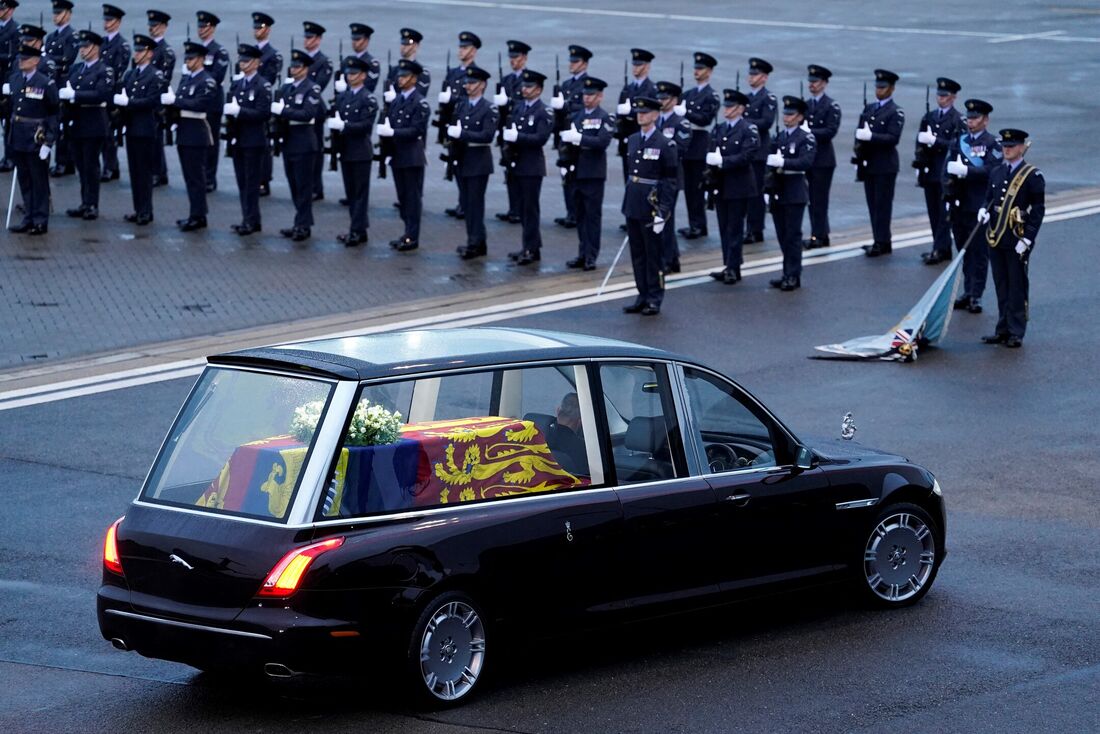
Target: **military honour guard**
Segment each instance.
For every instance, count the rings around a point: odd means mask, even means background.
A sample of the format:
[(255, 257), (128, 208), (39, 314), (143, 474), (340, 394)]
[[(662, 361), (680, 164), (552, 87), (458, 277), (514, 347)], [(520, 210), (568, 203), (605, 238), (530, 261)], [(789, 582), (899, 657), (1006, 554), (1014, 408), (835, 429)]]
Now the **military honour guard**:
[(760, 146), (760, 135), (755, 125), (745, 120), (744, 115), (750, 101), (747, 95), (736, 89), (723, 89), (723, 121), (715, 126), (708, 143), (709, 149), (705, 162), (710, 169), (707, 194), (711, 198), (717, 217), (722, 248), (723, 268), (710, 274), (713, 278), (730, 286), (740, 281), (746, 218), (750, 200), (759, 195), (753, 164)]
[(262, 231), (262, 224), (259, 200), (264, 171), (265, 155), (270, 151), (267, 127), (271, 116), (272, 86), (259, 72), (264, 52), (257, 46), (243, 43), (238, 47), (238, 66), (240, 77), (232, 83), (223, 112), (231, 119), (228, 144), (230, 148), (238, 187), (242, 216), (241, 222), (232, 226), (232, 230), (241, 237)]
[[(308, 66), (308, 79), (319, 88), (323, 96), (334, 76), (333, 62), (320, 50), (326, 28), (318, 23), (307, 21), (303, 23), (304, 38), (303, 49), (312, 59)], [(323, 177), (324, 162), (325, 124), (326, 117), (322, 116), (315, 122), (314, 129), (318, 145), (313, 158), (312, 201), (324, 200)]]
[(398, 63), (395, 78), (395, 96), (388, 104), (383, 122), (377, 129), (379, 137), (392, 138), (390, 164), (398, 200), (398, 206), (404, 226), (404, 234), (390, 242), (390, 246), (400, 252), (418, 250), (422, 211), (424, 172), (427, 161), (425, 147), (430, 115), (429, 105), (420, 90), (419, 78), (423, 69), (418, 62), (403, 57)]
[[(569, 77), (559, 84), (551, 100), (551, 106), (554, 111), (555, 127), (555, 147), (560, 148), (561, 144), (560, 133), (569, 126), (569, 121), (584, 108), (583, 96), (584, 80), (588, 74), (588, 69), (593, 53), (584, 46), (574, 44), (569, 46)], [(555, 223), (565, 228), (573, 228), (577, 226), (575, 207), (574, 182), (566, 173), (565, 167), (559, 165), (566, 216), (553, 219)]]
[(0, 172), (11, 172), (15, 165), (9, 155), (10, 135), (11, 131), (7, 121), (10, 116), (12, 95), (9, 79), (17, 69), (17, 58), (20, 45), (20, 31), (18, 22), (14, 18), (15, 9), (19, 6), (18, 0), (0, 0), (0, 82), (3, 86), (0, 90), (0, 120), (4, 121), (0, 144), (3, 148), (3, 154), (0, 158)]
[(864, 248), (868, 258), (892, 253), (891, 219), (896, 181), (899, 170), (898, 146), (904, 125), (904, 112), (892, 99), (899, 76), (895, 72), (883, 69), (875, 69), (875, 100), (864, 107), (855, 135), (856, 145), (857, 174), (862, 180), (872, 228), (873, 244)]
[(806, 122), (816, 141), (816, 152), (813, 164), (806, 174), (809, 191), (810, 238), (803, 241), (803, 248), (809, 250), (830, 246), (829, 201), (833, 177), (836, 167), (836, 157), (832, 141), (840, 129), (842, 113), (839, 104), (827, 95), (827, 88), (833, 72), (821, 65), (809, 65), (807, 74), (808, 88), (811, 96), (807, 100)]
[(211, 110), (219, 104), (218, 85), (206, 69), (207, 46), (200, 42), (187, 41), (184, 46), (184, 71), (175, 92), (170, 89), (161, 95), (161, 103), (165, 108), (174, 106), (178, 111), (176, 144), (189, 202), (189, 215), (177, 221), (177, 226), (184, 232), (200, 230), (207, 227), (207, 163), (210, 149), (215, 146), (215, 131), (211, 129), (209, 118)]
[[(655, 82), (649, 78), (650, 69), (655, 56), (652, 52), (639, 48), (631, 48), (630, 79), (624, 78), (624, 86), (620, 92), (616, 113), (616, 135), (618, 139), (618, 154), (621, 158), (623, 179), (625, 183), (628, 164), (626, 154), (628, 136), (638, 131), (639, 127), (633, 113), (632, 100), (638, 96), (657, 97), (657, 88)], [(674, 225), (670, 221), (669, 228)]]
[(715, 121), (721, 103), (718, 94), (710, 85), (710, 80), (718, 61), (712, 56), (703, 52), (695, 52), (693, 74), (696, 86), (683, 92), (683, 102), (673, 108), (675, 113), (686, 118), (691, 126), (692, 132), (691, 142), (683, 156), (683, 187), (688, 219), (687, 226), (678, 231), (687, 241), (707, 236), (706, 204), (704, 191), (701, 186), (710, 137), (710, 131)]
[(934, 265), (952, 260), (952, 229), (948, 221), (948, 208), (944, 195), (943, 178), (947, 155), (953, 143), (964, 127), (962, 117), (954, 105), (961, 86), (954, 80), (941, 76), (936, 82), (936, 110), (929, 109), (920, 122), (913, 164), (917, 171), (917, 185), (922, 188), (933, 238), (931, 252), (921, 255), (925, 264)]
[[(375, 94), (381, 75), (381, 69), (380, 62), (368, 50), (374, 30), (369, 24), (355, 22), (349, 25), (352, 52), (351, 55), (365, 63), (366, 67), (364, 86), (367, 92), (371, 94)], [(337, 92), (342, 92), (346, 89), (337, 88)], [(346, 79), (343, 84), (347, 85)]]
[(400, 33), (399, 62), (388, 69), (386, 89), (384, 93), (384, 101), (387, 105), (395, 99), (397, 92), (397, 79), (401, 69), (400, 60), (416, 62), (420, 72), (416, 75), (415, 84), (420, 95), (426, 99), (430, 86), (431, 78), (430, 71), (422, 64), (418, 62), (417, 58), (423, 38), (423, 34), (413, 28), (401, 28)]
[(530, 265), (541, 260), (540, 199), (542, 183), (546, 175), (546, 162), (544, 148), (553, 131), (554, 114), (552, 109), (543, 104), (541, 97), (546, 79), (544, 74), (525, 68), (521, 82), (523, 102), (513, 105), (508, 125), (502, 133), (503, 140), (510, 150), (511, 169), (518, 183), (520, 213), (522, 226), (522, 244), (520, 250), (509, 253), (509, 258), (519, 265)]
[[(522, 41), (508, 40), (507, 45), (509, 67), (511, 71), (500, 80), (500, 86), (493, 98), (493, 102), (498, 108), (499, 121), (502, 126), (509, 120), (514, 106), (523, 103), (521, 87), (523, 73), (531, 47)], [(502, 137), (498, 137), (498, 142), (501, 146), (501, 166), (503, 170), (508, 200), (508, 211), (496, 213), (496, 219), (515, 224), (521, 224), (519, 183), (512, 171), (512, 163), (504, 154), (506, 146)]]
[[(69, 0), (53, 0), (52, 5), (52, 19), (55, 27), (44, 39), (43, 55), (49, 58), (52, 63), (53, 79), (59, 90), (64, 86), (72, 66), (75, 62), (78, 54), (77, 37), (71, 25), (72, 13), (75, 4)], [(66, 115), (68, 110), (62, 109), (61, 124), (55, 152), (55, 163), (49, 174), (54, 177), (72, 175), (75, 169), (70, 142), (71, 129)]]
[(210, 108), (207, 119), (213, 138), (213, 145), (207, 149), (205, 167), (206, 192), (211, 193), (217, 189), (217, 173), (220, 156), (220, 146), (223, 112), (225, 101), (225, 81), (231, 66), (229, 51), (215, 39), (215, 34), (221, 18), (208, 11), (198, 11), (196, 14), (198, 38), (206, 47), (204, 62), (205, 71), (215, 83), (215, 102)]
[(315, 197), (314, 178), (314, 164), (317, 157), (323, 153), (315, 129), (319, 119), (324, 124), (326, 110), (320, 85), (310, 80), (309, 69), (314, 60), (306, 50), (292, 49), (290, 53), (289, 78), (275, 95), (270, 110), (277, 133), (286, 176), (295, 212), (293, 226), (279, 230), (282, 235), (297, 243), (309, 239), (314, 221), (312, 205)]
[[(261, 53), (257, 74), (273, 90), (286, 82), (282, 77), (283, 57), (270, 41), (271, 30), (275, 22), (274, 17), (262, 12), (252, 12), (254, 45)], [(273, 148), (270, 141), (265, 144), (261, 161), (260, 184), (260, 196), (270, 196), (270, 184), (273, 174)]]
[(675, 213), (676, 200), (685, 186), (684, 165), (684, 158), (691, 145), (694, 135), (690, 122), (675, 110), (681, 105), (682, 89), (680, 85), (669, 81), (661, 81), (656, 83), (656, 97), (662, 106), (657, 123), (658, 130), (676, 146), (678, 161), (678, 181), (677, 190), (667, 223), (662, 233), (662, 270), (666, 273), (680, 273), (680, 254), (677, 236)]
[(367, 87), (367, 80), (372, 68), (377, 71), (377, 65), (359, 55), (352, 55), (343, 60), (343, 76), (346, 87), (338, 96), (335, 115), (327, 120), (330, 133), (339, 150), (339, 161), (349, 208), (350, 224), (348, 233), (339, 235), (337, 239), (347, 247), (354, 247), (368, 242), (369, 217), (368, 212), (371, 170), (374, 154), (371, 137), (378, 111), (378, 103)]
[(770, 280), (770, 285), (783, 291), (799, 289), (802, 266), (802, 220), (808, 200), (806, 172), (810, 170), (816, 156), (816, 144), (813, 134), (803, 127), (807, 106), (805, 101), (796, 96), (784, 96), (782, 110), (783, 128), (772, 142), (772, 151), (765, 160), (767, 168), (766, 185), (776, 235), (783, 254), (783, 273), (781, 278)]
[[(163, 11), (153, 9), (147, 11), (148, 34), (155, 42), (152, 63), (162, 74), (164, 81), (164, 88), (162, 92), (171, 88), (176, 62), (175, 52), (167, 42), (166, 37), (171, 16)], [(168, 185), (165, 146), (171, 133), (171, 125), (162, 113), (160, 124), (161, 129), (157, 141), (158, 162), (154, 178), (154, 187)]]
[(42, 49), (25, 44), (20, 47), (17, 59), (17, 70), (9, 79), (12, 102), (10, 152), (16, 171), (24, 208), (24, 219), (10, 228), (12, 232), (38, 235), (47, 234), (50, 206), (50, 192), (48, 170), (50, 156), (58, 138), (59, 99), (56, 83), (39, 68)]
[(572, 118), (570, 127), (561, 133), (562, 144), (575, 147), (572, 169), (568, 174), (572, 179), (578, 239), (578, 256), (567, 261), (567, 267), (589, 271), (595, 269), (600, 249), (604, 193), (607, 175), (607, 150), (616, 132), (616, 121), (601, 107), (607, 83), (593, 76), (585, 76), (582, 89), (583, 109)]
[(485, 199), (488, 181), (493, 169), (492, 143), (497, 133), (497, 109), (484, 97), (490, 75), (488, 71), (471, 64), (465, 69), (463, 82), (464, 94), (455, 111), (454, 122), (445, 130), (450, 142), (451, 165), (459, 190), (459, 207), (465, 222), (466, 244), (456, 249), (462, 259), (471, 259), (487, 255), (487, 236), (485, 226)]
[(466, 98), (467, 71), (475, 66), (476, 55), (482, 44), (481, 39), (471, 31), (461, 31), (458, 36), (457, 54), (459, 63), (454, 67), (447, 68), (442, 82), (442, 88), (438, 95), (438, 111), (439, 117), (436, 123), (439, 129), (439, 140), (448, 152), (448, 180), (454, 178), (459, 194), (459, 203), (454, 207), (445, 209), (444, 214), (457, 219), (464, 219), (464, 210), (461, 203), (462, 195), (462, 183), (454, 174), (456, 161), (452, 158), (463, 144), (453, 142), (447, 132), (454, 124), (458, 109)]
[(114, 70), (100, 59), (101, 36), (88, 29), (78, 33), (79, 62), (72, 65), (64, 87), (58, 90), (58, 96), (67, 112), (64, 116), (68, 127), (69, 150), (79, 175), (81, 196), (80, 206), (66, 210), (68, 216), (90, 220), (98, 219), (101, 168), (100, 161), (105, 138), (109, 130), (106, 105), (112, 99), (115, 86)]
[(748, 60), (747, 80), (750, 90), (748, 94), (750, 101), (744, 118), (756, 127), (762, 140), (753, 163), (753, 169), (758, 185), (758, 194), (750, 200), (747, 215), (745, 244), (764, 242), (764, 225), (767, 209), (767, 203), (764, 197), (765, 192), (764, 181), (766, 170), (766, 159), (770, 153), (772, 128), (776, 123), (778, 112), (778, 103), (776, 97), (768, 90), (766, 85), (774, 68), (772, 64), (763, 59), (754, 57)]
[(122, 112), (129, 177), (134, 211), (124, 216), (125, 221), (141, 226), (151, 224), (154, 218), (153, 199), (154, 178), (157, 165), (157, 140), (160, 133), (161, 96), (165, 86), (164, 76), (152, 63), (156, 41), (148, 35), (134, 34), (132, 66), (124, 75), (120, 91), (114, 95), (113, 102)]
[(102, 165), (101, 182), (107, 182), (120, 178), (118, 150), (122, 138), (123, 130), (121, 109), (113, 104), (113, 98), (121, 89), (123, 77), (130, 64), (131, 50), (126, 38), (121, 32), (121, 24), (126, 12), (114, 5), (104, 4), (102, 8), (103, 34), (103, 42), (100, 53), (103, 60), (113, 71), (115, 84), (115, 88), (111, 90), (111, 98), (108, 102), (107, 109), (109, 128), (105, 137), (102, 155)]

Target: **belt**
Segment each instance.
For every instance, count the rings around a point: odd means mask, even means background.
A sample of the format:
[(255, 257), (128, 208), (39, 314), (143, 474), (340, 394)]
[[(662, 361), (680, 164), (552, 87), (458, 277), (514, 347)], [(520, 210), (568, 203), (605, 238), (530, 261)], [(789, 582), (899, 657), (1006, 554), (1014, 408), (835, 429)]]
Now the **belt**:
[(466, 143), (467, 147), (472, 148), (486, 147), (490, 147), (492, 143)]
[(290, 126), (313, 125), (315, 121), (312, 119), (307, 121), (292, 120), (288, 121)]
[(179, 114), (181, 118), (186, 119), (205, 120), (207, 117), (207, 113), (201, 111), (185, 110), (180, 110)]
[(700, 131), (709, 132), (710, 128), (708, 126), (693, 124), (695, 123), (690, 123), (691, 129), (694, 131)]
[(646, 185), (656, 185), (660, 182), (656, 179), (643, 178), (636, 176), (630, 176), (628, 180), (632, 183), (636, 183)]
[(15, 122), (19, 122), (33, 124), (42, 124), (46, 122), (45, 118), (30, 118), (17, 115), (13, 118)]
[(97, 104), (80, 104), (76, 106), (83, 108), (104, 108), (107, 106), (105, 101)]
[(805, 175), (805, 171), (792, 171), (784, 170), (781, 172), (785, 175)]

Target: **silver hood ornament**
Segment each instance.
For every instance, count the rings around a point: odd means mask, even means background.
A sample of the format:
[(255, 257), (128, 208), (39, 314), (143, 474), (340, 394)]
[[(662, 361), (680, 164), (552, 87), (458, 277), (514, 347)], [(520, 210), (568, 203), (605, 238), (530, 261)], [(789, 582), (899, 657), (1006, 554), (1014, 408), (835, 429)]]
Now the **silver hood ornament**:
[(851, 412), (847, 412), (842, 419), (841, 437), (846, 440), (852, 440), (857, 430), (858, 430)]

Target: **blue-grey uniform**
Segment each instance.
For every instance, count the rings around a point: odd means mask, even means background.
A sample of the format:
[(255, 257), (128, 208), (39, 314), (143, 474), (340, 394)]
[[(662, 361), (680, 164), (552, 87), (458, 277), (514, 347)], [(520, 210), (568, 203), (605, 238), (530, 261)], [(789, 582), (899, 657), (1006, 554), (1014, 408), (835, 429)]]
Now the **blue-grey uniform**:
[[(446, 96), (447, 102), (440, 100), (436, 125), (440, 125), (438, 140), (448, 148), (448, 156), (453, 156), (455, 151), (450, 140), (447, 136), (446, 129), (457, 117), (457, 111), (467, 96), (465, 85), (471, 68), (477, 68), (472, 57), (468, 64), (445, 69), (445, 74), (442, 83), (442, 94)], [(477, 35), (469, 31), (461, 31), (458, 36), (459, 49), (468, 48), (481, 49), (481, 40)], [(444, 209), (447, 215), (461, 218), (465, 215), (462, 203), (462, 182), (456, 177), (455, 182), (459, 198), (458, 204), (453, 208)]]
[[(314, 131), (318, 118), (325, 118), (325, 109), (320, 86), (310, 81), (307, 77), (302, 80), (283, 85), (275, 98), (284, 105), (277, 124), (282, 137), (282, 153), (284, 169), (295, 210), (294, 222), (290, 234), (283, 234), (300, 240), (308, 235), (313, 224), (312, 206), (313, 196), (313, 164), (321, 149)], [(294, 50), (292, 54), (292, 66), (299, 61), (299, 54), (308, 58), (304, 53)]]
[[(177, 61), (175, 52), (167, 42), (166, 35), (153, 39), (157, 42), (153, 50), (152, 64), (163, 74), (165, 86), (162, 92), (171, 89)], [(154, 186), (167, 185), (168, 181), (166, 159), (164, 150), (169, 133), (169, 124), (162, 114), (161, 131), (157, 141), (158, 153), (158, 164), (154, 182)], [(150, 27), (156, 24), (167, 24), (170, 20), (170, 16), (166, 13), (156, 10), (148, 10), (147, 16)]]
[[(105, 138), (102, 156), (103, 168), (102, 181), (119, 179), (118, 145), (123, 127), (122, 109), (113, 104), (113, 95), (121, 91), (122, 80), (131, 60), (131, 50), (129, 44), (120, 31), (112, 34), (105, 34), (101, 52), (101, 59), (113, 69), (115, 85), (107, 106), (109, 129)], [(125, 13), (112, 5), (103, 5), (104, 19), (121, 19)]]
[[(508, 199), (508, 208), (506, 212), (497, 213), (496, 217), (503, 221), (517, 223), (521, 221), (519, 204), (520, 198), (518, 181), (513, 174), (511, 168), (506, 159), (506, 145), (501, 139), (501, 166), (503, 170)], [(506, 99), (505, 103), (498, 107), (499, 120), (506, 123), (510, 117), (512, 108), (517, 104), (522, 104), (521, 83), (523, 68), (504, 75), (498, 90)], [(527, 44), (517, 40), (508, 40), (507, 44), (509, 57), (514, 58), (528, 54), (532, 48)]]
[[(128, 168), (134, 211), (126, 220), (139, 224), (147, 224), (153, 221), (153, 182), (157, 160), (157, 140), (160, 134), (161, 95), (165, 84), (164, 75), (150, 63), (129, 69), (123, 76), (121, 93), (127, 96), (122, 110)], [(148, 36), (134, 35), (134, 49), (151, 49), (155, 42)]]
[[(775, 96), (764, 86), (747, 93), (750, 101), (744, 116), (747, 121), (756, 126), (761, 138), (761, 145), (753, 162), (753, 169), (760, 193), (750, 200), (747, 215), (746, 227), (747, 233), (746, 242), (762, 242), (766, 211), (763, 182), (766, 167), (765, 161), (771, 149), (770, 135), (775, 124), (778, 111), (778, 103)], [(770, 74), (773, 69), (772, 65), (763, 59), (749, 58), (749, 74)]]
[[(607, 176), (607, 150), (616, 133), (616, 121), (604, 110), (598, 106), (591, 109), (586, 107), (571, 118), (571, 129), (580, 132), (577, 155), (570, 176), (573, 182), (574, 200), (578, 239), (578, 257), (566, 264), (572, 267), (590, 270), (595, 268), (600, 248), (603, 203)], [(588, 94), (602, 91), (606, 86), (606, 82), (588, 75), (584, 82), (584, 92)]]
[[(417, 75), (416, 90), (426, 99), (431, 83), (431, 76), (429, 70), (422, 64), (416, 62), (419, 69)], [(423, 39), (422, 34), (414, 29), (408, 28), (400, 28), (401, 45), (419, 44)], [(391, 65), (387, 72), (386, 90), (392, 87), (396, 89), (396, 80), (401, 66), (400, 61), (415, 61), (415, 59), (401, 59), (397, 64)]]
[[(760, 136), (755, 126), (742, 117), (720, 121), (713, 129), (709, 143), (710, 152), (717, 150), (721, 158), (716, 175), (718, 191), (714, 201), (722, 244), (723, 270), (712, 276), (730, 284), (740, 281), (740, 268), (743, 262), (743, 245), (745, 225), (749, 201), (760, 194), (752, 166), (760, 146)], [(724, 89), (723, 102), (725, 106), (743, 105), (747, 107), (748, 97), (738, 90)]]
[[(272, 89), (271, 84), (257, 72), (234, 81), (228, 94), (229, 99), (236, 102), (240, 107), (235, 125), (235, 139), (232, 143), (234, 170), (238, 187), (242, 213), (242, 222), (235, 229), (238, 233), (247, 234), (260, 231), (262, 225), (259, 198), (263, 178), (265, 154), (270, 152), (268, 132), (268, 125), (271, 115)], [(239, 50), (242, 56), (260, 59), (260, 50), (254, 46), (242, 45)]]
[[(203, 68), (197, 72), (186, 74), (181, 78), (175, 94), (176, 98), (175, 105), (180, 110), (176, 138), (176, 144), (189, 201), (189, 217), (177, 223), (189, 229), (205, 226), (205, 220), (208, 212), (206, 196), (207, 192), (206, 165), (209, 149), (215, 145), (215, 134), (209, 123), (210, 110), (218, 104), (218, 86), (212, 76)], [(186, 46), (187, 55), (205, 53), (205, 45), (188, 42)]]
[[(661, 258), (661, 235), (653, 230), (659, 219), (667, 221), (675, 198), (679, 168), (677, 147), (654, 126), (632, 135), (628, 142), (629, 175), (625, 187), (622, 211), (626, 219), (634, 276), (638, 294), (633, 305), (626, 307), (626, 311), (654, 315), (660, 311), (664, 293), (664, 281)], [(633, 102), (635, 113), (642, 111), (659, 111), (661, 105), (655, 98), (637, 97)]]
[[(1028, 263), (1045, 213), (1045, 180), (1041, 171), (1021, 158), (1010, 164), (1005, 160), (991, 172), (984, 204), (990, 218), (984, 233), (990, 254), (993, 278), (997, 296), (999, 315), (995, 335), (983, 339), (988, 343), (1004, 343), (1008, 346), (1019, 346), (1025, 334), (1029, 313)], [(1000, 130), (1001, 145), (1005, 147), (1026, 144), (1027, 132), (1016, 129)]]
[[(530, 101), (525, 99), (512, 105), (508, 126), (516, 129), (516, 141), (508, 143), (511, 150), (511, 170), (518, 184), (520, 199), (519, 203), (522, 226), (522, 250), (509, 254), (517, 263), (526, 264), (538, 261), (541, 257), (540, 198), (542, 183), (546, 173), (546, 163), (544, 147), (552, 134), (554, 125), (553, 110), (542, 103), (541, 98)], [(524, 69), (521, 85), (542, 87), (545, 82), (545, 76), (530, 69)]]
[[(676, 201), (685, 185), (684, 160), (694, 136), (691, 124), (686, 118), (678, 114), (673, 110), (659, 115), (656, 125), (663, 135), (674, 143), (677, 149), (679, 163), (677, 191), (667, 224), (662, 233), (662, 272), (680, 272), (679, 258), (680, 254), (677, 236), (675, 215)], [(682, 92), (681, 86), (667, 81), (657, 82), (657, 99), (664, 105), (669, 97), (674, 97), (678, 105)]]
[[(339, 132), (341, 149), (340, 156), (341, 171), (350, 211), (350, 227), (348, 235), (341, 241), (352, 246), (366, 242), (369, 225), (368, 211), (371, 169), (374, 154), (371, 136), (378, 111), (378, 103), (365, 84), (361, 87), (348, 89), (339, 95), (336, 106), (340, 117), (344, 122), (344, 128)], [(361, 61), (349, 61), (347, 65), (357, 64), (359, 69), (369, 74), (369, 64)]]
[[(19, 24), (13, 17), (5, 22), (0, 20), (0, 83), (6, 83), (12, 74), (17, 68), (15, 61), (18, 51), (21, 37)], [(7, 172), (12, 170), (14, 165), (8, 154), (8, 147), (10, 135), (10, 127), (6, 122), (10, 114), (11, 94), (0, 91), (0, 118), (5, 121), (3, 128), (3, 155), (0, 159), (0, 172)], [(18, 4), (17, 0), (0, 0), (0, 7), (15, 9)]]
[[(819, 97), (810, 96), (807, 100), (806, 122), (814, 136), (817, 146), (814, 163), (806, 173), (809, 189), (810, 239), (802, 243), (809, 249), (830, 245), (830, 227), (828, 213), (831, 185), (837, 164), (833, 141), (840, 127), (842, 115), (840, 104), (823, 92)], [(828, 82), (833, 72), (821, 65), (809, 65), (808, 78), (811, 83), (820, 80)]]
[[(430, 106), (421, 93), (418, 82), (406, 92), (399, 92), (386, 111), (386, 117), (394, 131), (393, 138), (393, 153), (390, 164), (404, 228), (403, 237), (390, 243), (402, 252), (418, 248), (422, 209), (424, 171), (426, 164), (425, 146), (430, 116)], [(419, 79), (422, 69), (418, 62), (402, 59), (398, 65), (403, 74), (412, 74)]]
[[(560, 92), (564, 100), (564, 107), (560, 115), (555, 118), (555, 133), (560, 134), (561, 130), (583, 107), (582, 93), (587, 71), (582, 71), (565, 79), (560, 85)], [(561, 179), (566, 215), (555, 219), (555, 223), (568, 228), (576, 226), (576, 219), (573, 178), (563, 175)], [(570, 62), (581, 60), (588, 62), (592, 55), (591, 51), (581, 46), (574, 45), (569, 47)], [(560, 138), (555, 136), (555, 146), (560, 148)]]
[[(865, 196), (870, 217), (874, 244), (866, 248), (867, 256), (875, 256), (892, 253), (891, 219), (896, 180), (899, 169), (899, 161), (897, 149), (905, 122), (904, 113), (891, 97), (868, 104), (862, 112), (857, 128), (870, 127), (870, 140), (858, 141), (857, 163), (864, 186)], [(892, 87), (898, 80), (898, 75), (887, 70), (875, 69), (876, 86)]]
[[(487, 254), (487, 238), (485, 226), (485, 197), (488, 179), (493, 170), (492, 143), (497, 131), (498, 112), (485, 97), (470, 98), (466, 95), (457, 106), (455, 116), (456, 124), (461, 126), (459, 137), (451, 142), (452, 155), (456, 156), (455, 174), (459, 189), (459, 206), (463, 212), (466, 229), (466, 246), (458, 249), (465, 259)], [(488, 81), (489, 75), (485, 70), (471, 66), (466, 71), (469, 80)]]
[[(57, 27), (46, 36), (43, 47), (43, 55), (52, 61), (53, 79), (59, 90), (63, 87), (73, 64), (78, 54), (78, 48), (76, 34), (71, 26), (68, 24)], [(65, 123), (68, 110), (63, 108), (61, 114), (61, 126), (59, 130), (59, 138), (55, 147), (54, 156), (55, 164), (50, 175), (59, 176), (72, 174), (75, 170), (70, 141), (68, 134), (70, 130)], [(58, 7), (64, 9), (64, 5), (58, 4)]]
[[(702, 183), (710, 131), (721, 103), (717, 92), (707, 83), (684, 91), (681, 104), (685, 111), (684, 115), (692, 127), (692, 140), (682, 157), (683, 187), (688, 220), (686, 227), (680, 229), (679, 233), (689, 240), (707, 235), (706, 203)], [(714, 68), (718, 62), (708, 54), (697, 51), (694, 55), (694, 68)]]
[[(273, 91), (283, 82), (283, 55), (270, 43), (265, 41), (255, 44), (261, 49), (261, 62), (257, 74), (270, 85)], [(273, 176), (273, 150), (269, 141), (262, 156), (260, 185), (265, 196), (269, 192), (269, 186)]]
[[(205, 168), (207, 191), (217, 190), (217, 171), (220, 158), (220, 144), (225, 94), (225, 83), (231, 64), (229, 50), (212, 38), (206, 44), (207, 49), (204, 64), (205, 70), (214, 81), (216, 102), (207, 118), (214, 138), (214, 144), (208, 149)], [(198, 23), (211, 22), (216, 25), (219, 21), (211, 14), (200, 10)]]
[[(774, 184), (769, 192), (773, 223), (783, 255), (783, 276), (777, 286), (786, 290), (799, 287), (802, 264), (802, 222), (809, 196), (806, 172), (810, 170), (816, 157), (816, 143), (814, 135), (799, 126), (782, 129), (772, 143), (772, 153), (782, 157), (782, 167), (772, 166)], [(807, 107), (805, 101), (797, 97), (788, 96), (783, 98), (784, 114), (798, 113), (805, 116)]]
[[(12, 130), (9, 153), (17, 169), (19, 186), (24, 206), (24, 219), (11, 231), (38, 234), (46, 233), (48, 225), (50, 193), (48, 175), (48, 156), (42, 159), (43, 146), (51, 147), (56, 144), (59, 132), (59, 102), (56, 85), (50, 77), (37, 69), (29, 75), (17, 70), (9, 79), (12, 99), (12, 112), (8, 122)], [(20, 49), (20, 54), (37, 55), (39, 50), (25, 46)]]
[[(616, 120), (616, 136), (619, 142), (617, 151), (622, 161), (623, 179), (625, 183), (627, 172), (627, 162), (626, 155), (628, 138), (639, 129), (633, 112), (628, 109), (636, 96), (657, 97), (658, 93), (657, 83), (648, 78), (640, 79), (636, 77), (625, 83), (619, 95)], [(631, 48), (631, 64), (639, 66), (653, 62), (654, 54), (648, 50), (637, 48)], [(666, 230), (672, 230), (672, 222), (670, 221)]]
[[(318, 141), (318, 148), (314, 156), (312, 174), (313, 198), (319, 200), (324, 198), (323, 175), (325, 157), (324, 153), (325, 123), (326, 118), (323, 114), (315, 123), (314, 131)], [(334, 69), (332, 61), (321, 50), (311, 53), (312, 60), (309, 65), (308, 80), (312, 82), (319, 87), (323, 95), (334, 75)], [(323, 35), (326, 29), (319, 24), (307, 21), (303, 24), (305, 35)]]
[[(352, 51), (351, 56), (361, 60), (366, 64), (366, 76), (364, 84), (365, 89), (371, 94), (376, 93), (381, 74), (380, 61), (365, 49), (360, 52)], [(365, 23), (350, 23), (349, 27), (353, 41), (371, 38), (375, 29)]]
[[(952, 230), (945, 201), (942, 177), (949, 150), (959, 135), (966, 133), (967, 128), (959, 111), (953, 105), (928, 111), (921, 120), (916, 141), (913, 165), (917, 170), (917, 185), (922, 188), (933, 237), (932, 252), (924, 258), (932, 264), (950, 260), (952, 256)], [(937, 78), (937, 98), (943, 99), (959, 92), (962, 86), (950, 78)], [(933, 139), (931, 143), (924, 142), (930, 135)]]
[[(67, 128), (63, 136), (68, 138), (70, 151), (80, 179), (81, 199), (80, 206), (67, 212), (70, 216), (92, 219), (98, 217), (101, 166), (100, 159), (105, 138), (109, 130), (106, 106), (113, 96), (115, 85), (114, 70), (101, 59), (97, 59), (93, 62), (79, 61), (72, 66), (65, 83), (73, 89), (73, 98), (61, 103), (69, 108), (65, 116)], [(101, 44), (102, 38), (90, 31), (81, 31), (81, 43)]]
[[(991, 170), (1001, 163), (1003, 155), (998, 139), (986, 129), (978, 133), (962, 131), (950, 145), (941, 173), (946, 208), (956, 246), (961, 249), (966, 243), (970, 233), (974, 229), (977, 213), (984, 204)], [(989, 250), (982, 238), (975, 236), (966, 249), (963, 266), (964, 288), (957, 302), (960, 308), (965, 306), (977, 313), (986, 284), (989, 267)], [(964, 103), (968, 116), (980, 117), (992, 113), (992, 105), (982, 100), (969, 99)]]

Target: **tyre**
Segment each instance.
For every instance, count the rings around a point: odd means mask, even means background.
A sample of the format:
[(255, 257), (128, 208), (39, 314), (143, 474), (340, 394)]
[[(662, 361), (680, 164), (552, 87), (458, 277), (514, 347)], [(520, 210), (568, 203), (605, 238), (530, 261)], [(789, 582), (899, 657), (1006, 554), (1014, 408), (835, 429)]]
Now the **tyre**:
[(486, 656), (486, 620), (482, 611), (473, 599), (461, 592), (446, 592), (432, 599), (425, 607), (413, 629), (407, 653), (408, 680), (415, 703), (434, 708), (458, 705), (470, 699), (484, 675)]
[(937, 525), (928, 512), (915, 504), (901, 503), (887, 506), (880, 511), (866, 533), (855, 581), (862, 597), (872, 605), (881, 608), (898, 608), (915, 604), (928, 592), (937, 574), (942, 558), (942, 535)]

